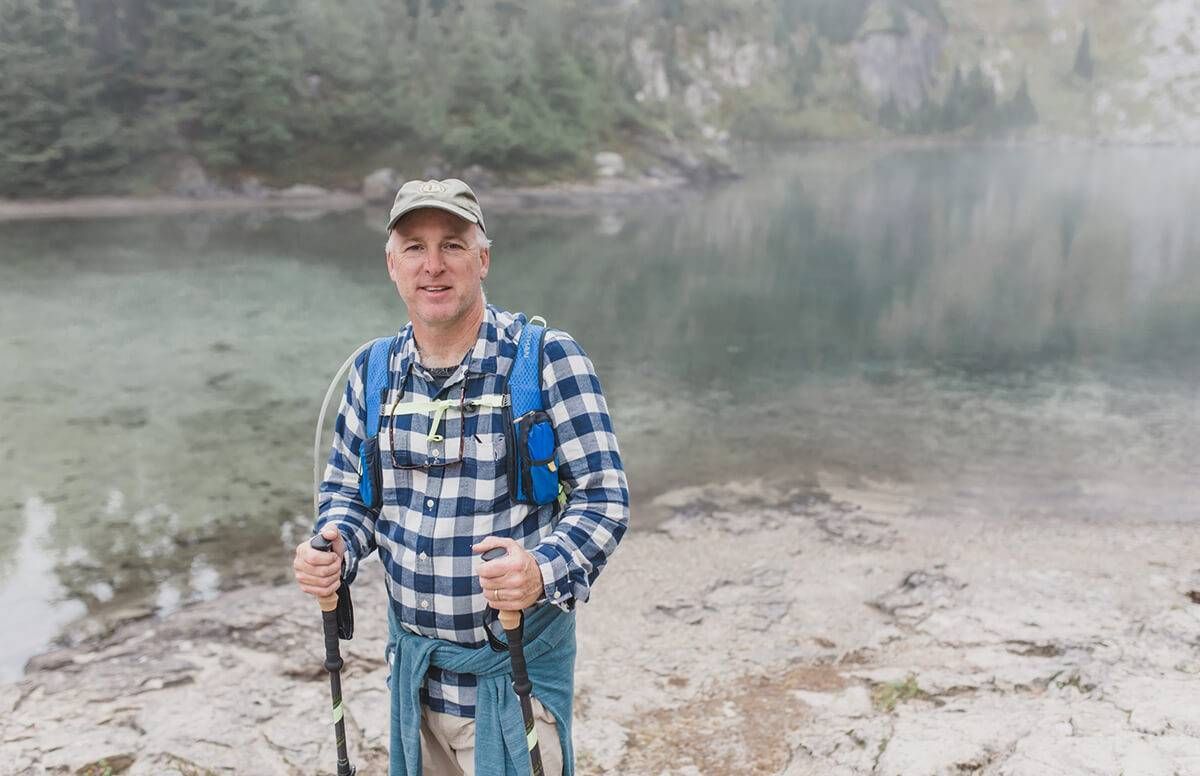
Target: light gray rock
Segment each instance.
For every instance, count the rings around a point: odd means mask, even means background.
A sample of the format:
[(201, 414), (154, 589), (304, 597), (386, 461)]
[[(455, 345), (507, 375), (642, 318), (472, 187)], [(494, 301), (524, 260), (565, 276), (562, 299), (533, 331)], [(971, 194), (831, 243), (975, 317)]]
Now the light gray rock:
[[(887, 489), (850, 492), (739, 481), (663, 494), (657, 503), (686, 529), (628, 535), (579, 615), (576, 743), (583, 773), (612, 776), (739, 772), (730, 763), (756, 763), (756, 774), (1055, 776), (1200, 773), (1200, 719), (1195, 712), (1197, 608), (1177, 592), (1191, 582), (1200, 538), (1171, 524), (1078, 523), (1046, 520), (964, 526), (961, 517), (935, 518), (890, 502)], [(44, 776), (74, 773), (102, 758), (133, 757), (126, 774), (243, 773), (250, 762), (256, 774), (330, 774), (334, 760), (318, 613), (311, 601), (290, 586), (244, 588), (157, 620), (124, 621), (115, 631), (38, 659), (22, 681), (0, 688), (0, 775)], [(361, 774), (385, 772), (387, 737), (384, 594), (377, 561), (365, 562), (355, 587), (356, 639), (342, 643), (349, 747)], [(819, 520), (857, 516), (888, 523), (892, 544), (834, 542)], [(1120, 564), (1105, 555), (1120, 547)]]
[(1159, 677), (1137, 676), (1117, 681), (1113, 687), (1104, 689), (1104, 699), (1120, 709), (1128, 712), (1128, 726), (1136, 732), (1157, 736), (1170, 734), (1190, 736), (1200, 740), (1200, 702), (1197, 702), (1200, 685), (1194, 677)]
[(379, 202), (387, 202), (393, 200), (399, 187), (404, 182), (399, 180), (395, 171), (391, 168), (382, 168), (374, 171), (364, 178), (362, 186), (363, 198), (372, 203)]
[(902, 622), (917, 623), (927, 619), (936, 609), (944, 609), (953, 606), (966, 584), (955, 579), (935, 569), (936, 570), (918, 570), (908, 573), (897, 588), (872, 602), (875, 607)]
[(1012, 750), (989, 772), (1001, 776), (1046, 776), (1051, 767), (1056, 774), (1142, 774), (1149, 776), (1170, 776), (1200, 772), (1200, 739), (1176, 736), (1150, 737), (1120, 729), (1112, 729), (1101, 735), (1064, 735), (1061, 729), (1035, 730), (1015, 743)]
[(201, 163), (194, 156), (182, 156), (175, 163), (172, 176), (173, 182), (170, 189), (174, 195), (188, 197), (207, 197), (212, 196), (218, 191), (218, 187), (210, 181)]
[(619, 767), (627, 747), (629, 732), (615, 720), (603, 719), (594, 720), (581, 717), (577, 717), (574, 722), (575, 746), (580, 750), (588, 753), (590, 761), (604, 772), (616, 771)]
[(239, 194), (257, 199), (266, 199), (270, 194), (270, 189), (266, 186), (257, 177), (249, 176), (241, 180), (239, 187)]
[(917, 110), (935, 87), (945, 35), (944, 25), (930, 21), (926, 16), (906, 8), (901, 10), (905, 29), (894, 29), (886, 3), (876, 2), (872, 6), (868, 19), (852, 46), (859, 81), (878, 106), (891, 99), (904, 114)]
[(331, 195), (329, 191), (321, 187), (309, 184), (296, 184), (286, 188), (276, 191), (274, 196), (280, 199), (294, 199), (298, 200), (318, 198)]
[(620, 154), (609, 151), (603, 151), (595, 154), (593, 160), (597, 176), (603, 178), (617, 177), (623, 174), (625, 170), (625, 163), (624, 159)]

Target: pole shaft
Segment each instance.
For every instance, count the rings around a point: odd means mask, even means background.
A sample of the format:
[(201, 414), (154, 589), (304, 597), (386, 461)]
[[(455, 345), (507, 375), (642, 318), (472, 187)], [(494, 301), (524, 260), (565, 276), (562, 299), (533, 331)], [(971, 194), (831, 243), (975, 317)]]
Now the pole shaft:
[(532, 685), (529, 679), (523, 647), (523, 617), (517, 612), (516, 626), (512, 628), (507, 627), (508, 623), (504, 622), (513, 674), (513, 688), (520, 702), (529, 752), (532, 776), (545, 776), (540, 753), (540, 744), (537, 738), (531, 700)]
[(337, 776), (354, 776), (356, 770), (349, 764), (345, 734), (340, 671), (343, 665), (339, 647), (336, 614), (336, 610), (324, 610), (322, 614), (325, 648), (325, 669), (329, 672), (332, 706), (332, 715), (335, 731), (335, 739), (337, 750)]

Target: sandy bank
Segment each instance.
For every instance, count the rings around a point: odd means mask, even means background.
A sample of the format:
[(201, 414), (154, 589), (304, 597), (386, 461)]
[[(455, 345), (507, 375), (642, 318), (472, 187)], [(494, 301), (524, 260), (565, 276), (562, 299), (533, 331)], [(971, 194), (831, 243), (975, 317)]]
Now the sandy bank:
[[(576, 734), (581, 774), (772, 774), (995, 775), (1200, 773), (1200, 535), (1189, 526), (1035, 521), (994, 524), (975, 516), (933, 518), (911, 513), (909, 495), (901, 488), (823, 482), (820, 487), (776, 487), (744, 482), (676, 491), (658, 499), (674, 516), (658, 529), (632, 532), (581, 612)], [(328, 774), (334, 761), (315, 607), (291, 586), (244, 589), (155, 622), (133, 623), (95, 644), (39, 657), (25, 680), (0, 688), (0, 774), (66, 774), (105, 758), (129, 774)], [(359, 633), (344, 646), (351, 749), (363, 775), (381, 773), (386, 755), (386, 698), (379, 572), (373, 564), (355, 590)]]

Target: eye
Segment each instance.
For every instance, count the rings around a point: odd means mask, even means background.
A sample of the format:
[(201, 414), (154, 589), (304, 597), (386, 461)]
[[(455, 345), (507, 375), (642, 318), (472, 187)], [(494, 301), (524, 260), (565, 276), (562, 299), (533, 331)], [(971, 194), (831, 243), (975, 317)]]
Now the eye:
[(465, 246), (461, 243), (454, 241), (450, 241), (443, 244), (443, 250), (450, 251), (460, 251), (465, 250)]
[(403, 252), (406, 253), (414, 253), (423, 250), (423, 246), (413, 243), (415, 244), (410, 244), (404, 247)]

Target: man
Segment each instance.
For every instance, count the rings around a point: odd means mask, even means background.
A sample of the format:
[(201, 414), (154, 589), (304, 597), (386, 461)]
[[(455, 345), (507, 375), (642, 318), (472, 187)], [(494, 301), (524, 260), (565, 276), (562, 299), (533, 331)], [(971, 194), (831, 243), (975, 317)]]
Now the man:
[[(393, 708), (391, 774), (415, 776), (414, 763), (426, 774), (475, 775), (479, 745), (479, 774), (502, 773), (517, 756), (501, 742), (510, 730), (497, 720), (493, 672), (449, 671), (445, 654), (471, 667), (494, 659), (489, 637), (503, 634), (492, 610), (525, 611), (537, 733), (547, 774), (573, 773), (569, 729), (574, 647), (573, 608), (588, 598), (591, 586), (625, 531), (628, 520), (628, 489), (605, 401), (589, 358), (567, 333), (547, 329), (542, 352), (541, 387), (557, 444), (555, 463), (562, 491), (559, 501), (540, 506), (516, 502), (507, 476), (513, 445), (503, 397), (526, 317), (486, 304), (482, 284), (490, 269), (490, 245), (477, 199), (465, 182), (454, 180), (405, 182), (390, 212), (386, 253), (388, 272), (412, 318), (392, 344), (378, 432), (383, 498), (378, 510), (369, 509), (359, 495), (359, 452), (365, 437), (364, 354), (356, 360), (338, 413), (333, 448), (322, 486), (317, 530), (334, 542), (334, 553), (318, 553), (305, 542), (298, 545), (293, 568), (301, 590), (318, 597), (352, 581), (361, 560), (378, 548), (383, 566), (397, 643), (389, 646)], [(477, 556), (499, 546), (508, 553), (485, 563)], [(414, 746), (419, 715), (419, 760)]]

